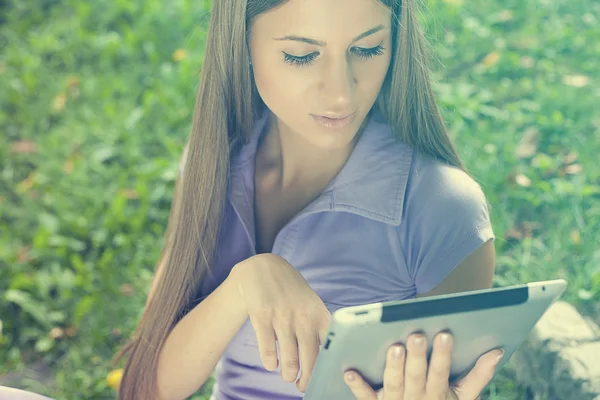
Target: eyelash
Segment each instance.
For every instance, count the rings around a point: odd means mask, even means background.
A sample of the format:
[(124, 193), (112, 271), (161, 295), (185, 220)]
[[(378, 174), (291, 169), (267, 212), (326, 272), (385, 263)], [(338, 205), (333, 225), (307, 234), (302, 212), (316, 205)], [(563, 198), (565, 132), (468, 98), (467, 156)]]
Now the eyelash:
[[(284, 62), (299, 67), (307, 66), (313, 63), (318, 54), (319, 53), (312, 53), (302, 57), (293, 56), (284, 52)], [(359, 50), (356, 53), (360, 58), (366, 60), (383, 54), (384, 47), (380, 45), (376, 46), (376, 47), (367, 49), (361, 48), (355, 48)]]

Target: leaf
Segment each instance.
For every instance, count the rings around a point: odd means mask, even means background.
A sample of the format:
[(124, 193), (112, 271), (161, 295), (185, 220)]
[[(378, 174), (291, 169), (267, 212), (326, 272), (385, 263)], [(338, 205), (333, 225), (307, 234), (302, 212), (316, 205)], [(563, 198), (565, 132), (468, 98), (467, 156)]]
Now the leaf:
[(578, 292), (578, 297), (583, 300), (588, 300), (592, 298), (593, 297), (593, 293), (589, 291), (584, 289), (580, 289)]
[(564, 172), (567, 174), (573, 175), (577, 174), (581, 172), (583, 168), (581, 164), (572, 164), (564, 167)]
[(572, 151), (566, 155), (563, 161), (565, 165), (566, 164), (570, 164), (574, 163), (577, 159), (578, 157), (578, 153), (574, 151)]
[(539, 140), (539, 130), (534, 127), (530, 127), (524, 132), (523, 136), (517, 145), (516, 150), (516, 154), (517, 158), (522, 159), (531, 157), (537, 152)]
[(74, 313), (73, 322), (75, 326), (80, 326), (83, 319), (91, 309), (95, 302), (94, 297), (89, 295), (82, 298), (77, 304), (75, 308)]
[(562, 82), (567, 85), (579, 88), (586, 86), (589, 82), (589, 78), (587, 76), (583, 75), (565, 75), (567, 76), (563, 76)]
[(36, 171), (32, 171), (26, 179), (17, 184), (16, 191), (17, 189), (17, 193), (22, 194), (29, 190), (30, 189), (35, 185), (37, 176)]
[(64, 93), (60, 93), (53, 99), (53, 103), (52, 107), (54, 111), (58, 112), (64, 110), (66, 104), (67, 98), (66, 94)]
[(501, 54), (497, 51), (492, 51), (492, 52), (486, 55), (483, 59), (481, 63), (486, 67), (490, 67), (494, 65), (500, 60), (501, 56)]
[(29, 294), (19, 290), (10, 289), (5, 292), (4, 297), (5, 301), (16, 304), (27, 314), (39, 323), (48, 329), (50, 329), (51, 325), (47, 317), (47, 313), (42, 304), (33, 300)]
[(571, 241), (577, 246), (581, 244), (581, 237), (579, 231), (575, 229), (573, 229), (570, 234)]
[(22, 153), (20, 154), (27, 153), (35, 153), (37, 149), (35, 143), (31, 141), (27, 140), (23, 140), (19, 141), (16, 141), (12, 143), (11, 148), (11, 152), (14, 153)]
[(179, 62), (186, 58), (187, 56), (187, 51), (183, 49), (178, 49), (174, 52), (173, 56), (173, 60), (176, 62)]
[(531, 181), (528, 177), (523, 174), (517, 174), (515, 177), (515, 181), (519, 186), (526, 187), (530, 187), (531, 185)]

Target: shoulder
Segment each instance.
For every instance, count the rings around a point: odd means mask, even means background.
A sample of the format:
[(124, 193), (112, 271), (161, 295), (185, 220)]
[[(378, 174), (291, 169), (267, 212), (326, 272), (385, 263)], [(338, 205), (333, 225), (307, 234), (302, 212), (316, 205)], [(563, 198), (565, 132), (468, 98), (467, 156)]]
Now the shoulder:
[(404, 209), (406, 217), (417, 216), (425, 212), (433, 216), (437, 214), (448, 215), (452, 213), (459, 213), (459, 215), (478, 213), (486, 216), (489, 210), (485, 195), (479, 183), (463, 169), (447, 164), (428, 156), (415, 151), (409, 174), (406, 188)]

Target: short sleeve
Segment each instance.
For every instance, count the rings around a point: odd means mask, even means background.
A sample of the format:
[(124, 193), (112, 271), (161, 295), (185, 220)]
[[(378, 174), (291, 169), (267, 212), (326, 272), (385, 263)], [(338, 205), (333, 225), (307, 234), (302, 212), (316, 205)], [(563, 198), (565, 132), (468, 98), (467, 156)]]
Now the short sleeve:
[(486, 198), (479, 184), (464, 171), (424, 156), (416, 156), (409, 175), (405, 196), (403, 219), (399, 227), (399, 237), (402, 245), (409, 274), (413, 279), (417, 294), (429, 292), (443, 281), (445, 277), (469, 255), (486, 242), (495, 238), (492, 227)]

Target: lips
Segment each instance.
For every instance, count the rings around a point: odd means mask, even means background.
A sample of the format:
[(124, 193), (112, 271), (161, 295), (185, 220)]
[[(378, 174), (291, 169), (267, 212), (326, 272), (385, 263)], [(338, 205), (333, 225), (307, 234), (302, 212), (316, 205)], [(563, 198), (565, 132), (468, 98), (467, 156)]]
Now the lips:
[(338, 120), (346, 118), (353, 114), (355, 112), (351, 112), (349, 113), (333, 115), (335, 114), (325, 114), (317, 115), (315, 116), (326, 118), (333, 120)]

